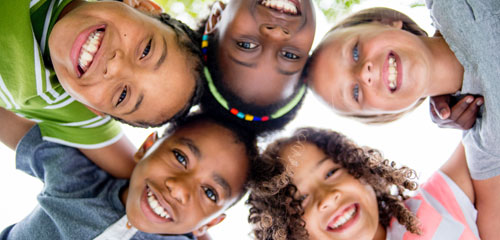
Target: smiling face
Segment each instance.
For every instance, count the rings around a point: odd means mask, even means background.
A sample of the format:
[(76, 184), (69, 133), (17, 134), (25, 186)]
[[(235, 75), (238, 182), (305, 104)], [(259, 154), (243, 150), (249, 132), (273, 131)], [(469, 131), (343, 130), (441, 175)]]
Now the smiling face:
[(144, 232), (155, 233), (182, 234), (190, 232), (201, 227), (219, 215), (234, 202), (237, 197), (242, 193), (249, 165), (244, 144), (236, 140), (234, 134), (229, 130), (214, 123), (205, 121), (193, 123), (179, 129), (172, 135), (159, 141), (149, 150), (147, 155), (138, 163), (132, 175), (128, 192), (126, 207), (128, 218), (132, 225)]
[(414, 105), (419, 99), (427, 96), (431, 82), (431, 75), (432, 55), (423, 38), (401, 29), (401, 25), (395, 24), (391, 26), (376, 22), (337, 29), (327, 34), (314, 54), (314, 59), (309, 72), (312, 88), (329, 104), (338, 112), (348, 115), (367, 115), (386, 113), (396, 113), (407, 109)]
[(315, 145), (306, 142), (292, 144), (285, 147), (280, 155), (282, 159), (286, 159), (292, 162), (292, 169), (293, 173), (292, 182), (298, 187), (298, 192), (303, 200), (302, 205), (304, 209), (303, 219), (305, 220), (310, 239), (373, 239), (377, 230), (380, 226), (379, 221), (377, 202), (375, 192), (371, 186), (363, 183), (348, 173), (346, 169), (337, 164)]
[(239, 96), (244, 102), (256, 104), (262, 106), (272, 104), (284, 99), (292, 94), (308, 56), (315, 33), (315, 17), (311, 0), (297, 0), (283, 1), (265, 0), (261, 1), (253, 0), (231, 0), (222, 13), (220, 21), (217, 25), (216, 32), (218, 40), (218, 59), (223, 77), (223, 82), (234, 94)]
[(187, 54), (181, 49), (178, 38), (174, 30), (160, 21), (119, 2), (85, 2), (76, 6), (56, 23), (49, 37), (49, 46), (53, 65), (61, 85), (72, 97), (97, 111), (111, 115), (136, 125), (147, 123), (153, 125), (161, 123), (188, 107), (196, 85), (193, 75), (193, 67), (189, 63)]

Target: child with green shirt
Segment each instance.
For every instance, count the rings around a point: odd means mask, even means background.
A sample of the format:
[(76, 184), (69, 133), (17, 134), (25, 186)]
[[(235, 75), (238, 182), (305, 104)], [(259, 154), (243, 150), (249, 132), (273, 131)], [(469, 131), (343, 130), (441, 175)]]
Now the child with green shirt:
[(149, 13), (142, 3), (150, 1), (135, 1), (143, 12), (138, 11), (120, 2), (90, 2), (79, 0), (45, 0), (23, 1), (1, 1), (0, 6), (0, 29), (5, 32), (0, 38), (0, 107), (37, 122), (44, 140), (50, 141), (78, 148), (88, 157), (117, 177), (128, 177), (134, 165), (132, 158), (134, 147), (121, 131), (118, 123), (111, 121), (112, 117), (135, 126), (159, 126), (164, 123), (178, 118), (188, 111), (197, 95), (199, 78), (199, 46), (196, 34), (183, 24), (165, 14), (158, 14), (158, 5), (150, 5)]

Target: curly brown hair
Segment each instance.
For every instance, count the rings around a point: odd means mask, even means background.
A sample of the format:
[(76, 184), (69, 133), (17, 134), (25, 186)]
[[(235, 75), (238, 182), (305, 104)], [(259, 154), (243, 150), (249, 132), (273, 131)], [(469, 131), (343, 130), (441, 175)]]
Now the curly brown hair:
[(305, 142), (314, 144), (335, 162), (344, 168), (354, 177), (373, 187), (378, 204), (379, 222), (384, 228), (388, 227), (393, 217), (409, 231), (413, 233), (420, 234), (419, 222), (416, 216), (404, 206), (404, 202), (409, 196), (404, 192), (416, 190), (418, 186), (416, 182), (412, 180), (416, 178), (415, 171), (407, 167), (396, 167), (395, 163), (384, 158), (378, 150), (366, 147), (360, 147), (343, 135), (331, 130), (311, 128), (303, 128), (297, 130), (292, 137), (280, 139), (269, 145), (262, 155), (260, 162), (264, 165), (260, 174), (260, 179), (254, 179), (250, 184), (250, 194), (247, 202), (250, 206), (250, 213), (248, 220), (253, 226), (253, 233), (257, 239), (267, 240), (274, 239), (308, 239), (308, 234), (305, 228), (305, 223), (302, 218), (304, 211), (301, 205), (301, 200), (295, 195), (297, 188), (291, 181), (291, 173), (280, 156), (284, 148), (293, 144), (301, 144)]

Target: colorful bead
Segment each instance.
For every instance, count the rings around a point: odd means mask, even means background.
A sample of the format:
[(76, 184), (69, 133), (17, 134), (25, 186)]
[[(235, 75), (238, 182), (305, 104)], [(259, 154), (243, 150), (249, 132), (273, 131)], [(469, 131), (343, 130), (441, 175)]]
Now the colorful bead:
[(245, 118), (244, 119), (248, 121), (253, 121), (254, 117), (254, 116), (249, 114), (245, 114)]
[(236, 115), (236, 116), (241, 119), (244, 119), (244, 115), (245, 117), (244, 113), (240, 112)]

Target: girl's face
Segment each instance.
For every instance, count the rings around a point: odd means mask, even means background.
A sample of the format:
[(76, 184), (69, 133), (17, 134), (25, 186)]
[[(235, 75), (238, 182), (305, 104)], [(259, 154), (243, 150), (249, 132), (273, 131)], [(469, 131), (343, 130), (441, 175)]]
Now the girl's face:
[(246, 102), (264, 106), (274, 103), (291, 95), (307, 59), (313, 41), (315, 30), (315, 17), (311, 0), (286, 0), (282, 1), (266, 0), (231, 0), (221, 14), (221, 18), (217, 25), (217, 33), (219, 41), (218, 57), (222, 73), (224, 77), (223, 81), (231, 91), (240, 97)]
[(171, 117), (186, 108), (195, 88), (195, 80), (190, 72), (192, 71), (186, 55), (181, 49), (174, 30), (158, 20), (119, 2), (83, 2), (58, 20), (49, 36), (49, 44), (51, 59), (59, 81), (66, 91), (75, 99), (96, 110), (125, 120), (130, 123), (137, 125), (144, 125), (140, 123), (158, 124)]
[(349, 174), (346, 169), (337, 164), (315, 145), (308, 143), (295, 143), (286, 147), (280, 156), (291, 162), (293, 174), (292, 181), (297, 187), (299, 193), (303, 199), (303, 207), (305, 212), (303, 218), (306, 223), (306, 228), (311, 239), (373, 239), (379, 225), (378, 209), (375, 193), (371, 186), (363, 183)]
[(431, 52), (421, 37), (401, 29), (402, 23), (398, 21), (391, 26), (376, 22), (340, 29), (327, 34), (315, 53), (315, 59), (310, 71), (312, 87), (320, 96), (338, 112), (349, 115), (356, 115), (390, 113), (400, 112), (411, 107), (421, 98), (427, 96), (431, 80)]

